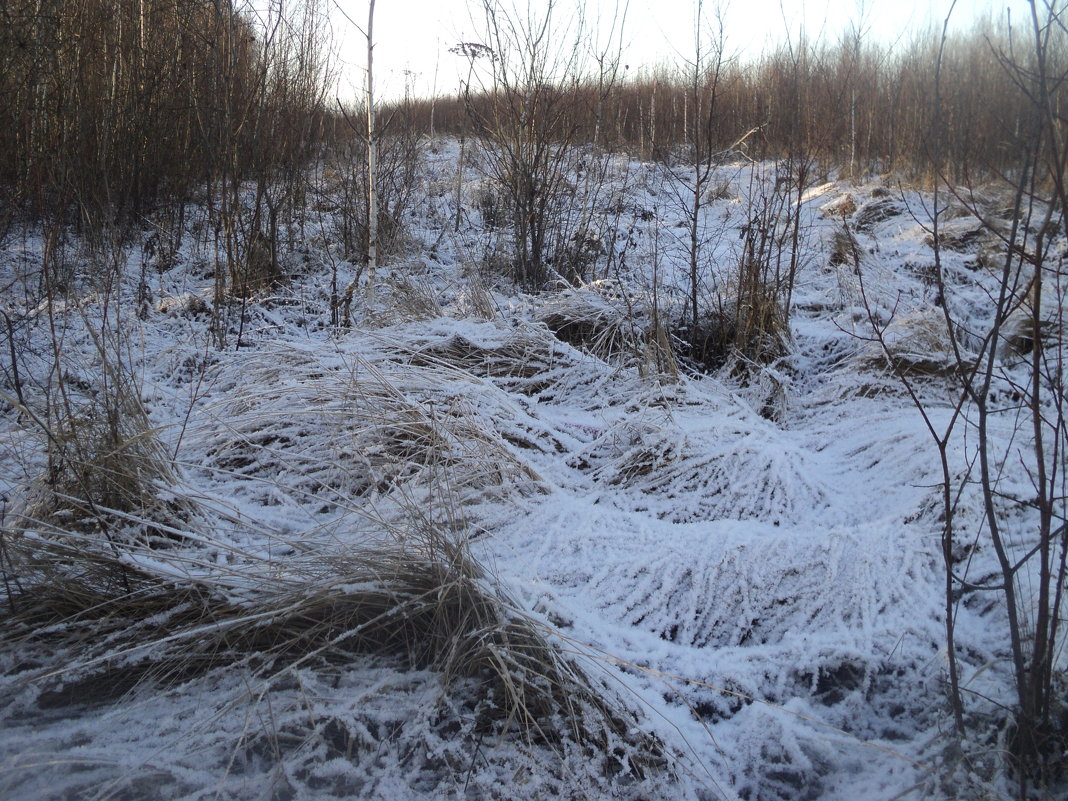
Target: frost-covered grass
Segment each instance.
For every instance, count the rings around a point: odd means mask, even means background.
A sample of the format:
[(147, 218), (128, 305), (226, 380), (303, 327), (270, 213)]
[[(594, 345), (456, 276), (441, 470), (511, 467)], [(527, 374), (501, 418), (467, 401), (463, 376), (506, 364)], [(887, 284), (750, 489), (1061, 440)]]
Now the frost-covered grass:
[[(424, 202), (407, 222), (411, 242), (387, 269), (373, 309), (355, 307), (352, 328), (330, 326), (330, 264), (344, 287), (355, 269), (333, 252), (328, 217), (295, 234), (284, 285), (218, 311), (229, 347), (217, 349), (210, 306), (212, 257), (196, 208), (178, 262), (149, 273), (149, 302), (138, 305), (138, 250), (119, 289), (101, 293), (92, 259), (71, 245), (66, 301), (44, 306), (40, 231), (7, 241), (0, 262), (23, 403), (5, 349), (0, 474), (4, 497), (5, 610), (0, 665), (0, 794), (7, 798), (627, 798), (862, 799), (999, 797), (1004, 729), (997, 705), (1013, 703), (1002, 609), (989, 593), (964, 592), (958, 609), (958, 646), (971, 716), (990, 716), (990, 740), (949, 748), (937, 459), (922, 420), (870, 336), (872, 320), (884, 325), (892, 360), (909, 373), (936, 424), (952, 413), (945, 341), (933, 310), (932, 257), (915, 190), (831, 181), (808, 191), (787, 356), (771, 364), (697, 375), (672, 354), (657, 314), (669, 315), (686, 298), (686, 245), (657, 168), (614, 159), (603, 217), (612, 219), (610, 282), (527, 296), (481, 265), (501, 247), (472, 206), (459, 233), (451, 231), (455, 144), (428, 153)], [(139, 502), (85, 504), (78, 479), (55, 483), (50, 405), (61, 387), (77, 426), (100, 419), (76, 410), (106, 409), (107, 359), (121, 365), (139, 429), (123, 429), (108, 458), (149, 451), (155, 463), (136, 472)], [(726, 165), (704, 219), (707, 297), (728, 289), (748, 200), (766, 166)], [(967, 233), (944, 255), (955, 311), (967, 328), (981, 329), (992, 280)], [(1024, 548), (1033, 511), (1006, 498), (1006, 521)], [(971, 576), (991, 574), (994, 557), (980, 546), (965, 554)], [(975, 492), (966, 486), (958, 505), (964, 525), (982, 518)], [(67, 451), (63, 466), (86, 469), (97, 451)], [(1006, 463), (1006, 484), (1025, 492), (1026, 474)], [(99, 330), (122, 331), (117, 349), (100, 348)], [(996, 424), (996, 437), (1022, 437), (1009, 418)], [(951, 444), (955, 469), (964, 470), (965, 441)], [(843, 252), (843, 219), (854, 237)]]

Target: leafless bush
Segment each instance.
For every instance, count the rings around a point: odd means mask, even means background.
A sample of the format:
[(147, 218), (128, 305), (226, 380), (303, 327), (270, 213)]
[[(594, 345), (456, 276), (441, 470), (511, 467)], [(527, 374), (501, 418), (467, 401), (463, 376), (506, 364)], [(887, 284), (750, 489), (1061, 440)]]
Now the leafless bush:
[[(387, 258), (397, 254), (405, 242), (407, 216), (416, 200), (423, 174), (424, 160), (423, 144), (415, 130), (409, 124), (401, 108), (389, 119), (388, 128), (379, 136), (376, 170), (377, 175), (379, 258)], [(337, 223), (343, 258), (357, 264), (363, 264), (367, 261), (369, 232), (366, 222), (368, 213), (367, 168), (366, 141), (356, 136), (347, 136), (330, 148), (326, 160), (330, 170), (320, 189), (320, 202), (324, 202), (337, 211)], [(346, 115), (353, 119), (360, 117), (357, 111), (347, 111)]]
[(743, 375), (754, 366), (769, 365), (786, 355), (790, 341), (789, 308), (794, 279), (799, 263), (800, 220), (793, 202), (795, 189), (789, 184), (770, 180), (768, 176), (754, 169), (750, 181), (746, 224), (742, 230), (742, 247), (725, 283), (717, 288), (716, 295), (705, 302), (703, 310), (691, 321), (688, 333), (679, 332), (682, 339), (688, 342), (686, 357), (704, 370), (714, 370), (729, 364), (733, 372)]
[[(936, 416), (917, 388), (914, 359), (905, 359), (891, 327), (877, 320), (865, 295), (876, 341), (918, 408), (936, 446), (942, 470), (940, 522), (945, 573), (945, 617), (951, 706), (958, 736), (987, 736), (990, 726), (1003, 730), (1007, 771), (1020, 799), (1059, 796), (1065, 781), (1066, 700), (1059, 668), (1063, 661), (1063, 614), (1068, 530), (1063, 483), (1066, 450), (1063, 326), (1064, 274), (1061, 252), (1068, 201), (1064, 172), (1066, 153), (1059, 132), (1064, 122), (1056, 112), (1065, 74), (1062, 58), (1068, 43), (1060, 3), (1031, 3), (1031, 17), (1016, 49), (1001, 50), (995, 39), (983, 63), (999, 65), (999, 82), (1009, 81), (1020, 90), (1013, 96), (1027, 102), (1013, 111), (1019, 124), (1011, 138), (1015, 168), (1007, 172), (1006, 187), (1014, 195), (1008, 232), (987, 224), (976, 194), (936, 182), (929, 226), (941, 320), (928, 319), (902, 341), (934, 335), (937, 341), (921, 343), (922, 349), (938, 355), (939, 372), (953, 378), (952, 414)], [(1003, 658), (1010, 666), (1015, 698), (994, 701), (997, 708), (973, 713), (980, 700), (963, 694), (955, 621), (962, 596), (989, 591), (1002, 601), (1005, 621)], [(969, 249), (988, 234), (1002, 239), (1000, 266), (990, 272), (990, 315), (976, 328), (974, 354), (967, 351), (942, 257), (946, 249)], [(954, 174), (958, 146), (953, 75), (958, 55), (945, 34), (935, 57), (929, 152), (931, 170), (943, 177)], [(955, 471), (951, 444), (967, 427), (966, 469)], [(982, 515), (972, 530), (960, 509), (960, 499), (972, 492)], [(974, 553), (989, 553), (990, 574), (981, 578), (970, 574)], [(997, 396), (1002, 392), (1016, 399), (1009, 418)], [(1027, 488), (1023, 499), (1012, 489), (1014, 479)], [(1002, 424), (1011, 427), (1008, 441), (995, 433)], [(972, 219), (959, 215), (960, 204), (971, 210)], [(995, 267), (993, 253), (986, 252), (987, 267)], [(970, 548), (973, 555), (962, 560), (961, 548)], [(997, 158), (983, 165), (993, 171)]]
[[(203, 81), (214, 60), (224, 58), (233, 64), (235, 102), (248, 97), (256, 74), (250, 45), (258, 34), (231, 3), (216, 8), (195, 3), (129, 2), (106, 4), (93, 0), (70, 3), (5, 3), (0, 63), (0, 91), (6, 97), (2, 175), (16, 184), (18, 196), (31, 212), (57, 208), (57, 203), (73, 202), (79, 205), (78, 220), (103, 222), (112, 204), (118, 212), (144, 209), (156, 195), (195, 180), (207, 157), (197, 136), (198, 100), (205, 102)], [(232, 26), (223, 42), (210, 36), (223, 21)]]
[[(604, 163), (596, 152), (586, 156), (599, 163), (585, 165), (575, 146), (581, 143), (576, 115), (580, 109), (588, 45), (581, 15), (569, 12), (555, 0), (536, 13), (496, 0), (484, 0), (484, 42), (472, 51), (473, 45), (463, 45), (463, 54), (489, 52), (491, 57), (471, 61), (472, 73), (481, 81), (482, 93), (465, 92), (465, 109), (482, 146), (481, 156), (487, 172), (507, 202), (499, 215), (495, 203), (490, 216), (508, 221), (509, 247), (515, 252), (512, 276), (523, 289), (541, 290), (555, 273), (571, 280), (582, 276), (597, 255), (589, 246), (595, 239), (588, 223), (604, 182)], [(596, 54), (600, 99), (606, 97), (619, 69), (611, 38)], [(599, 131), (596, 127), (589, 141), (597, 148)]]

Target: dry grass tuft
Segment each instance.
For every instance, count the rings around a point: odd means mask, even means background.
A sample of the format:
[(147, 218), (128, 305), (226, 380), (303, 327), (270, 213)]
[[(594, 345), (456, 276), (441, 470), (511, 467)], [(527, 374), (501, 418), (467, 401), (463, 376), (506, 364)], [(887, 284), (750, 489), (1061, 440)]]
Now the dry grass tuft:
[[(20, 679), (36, 686), (43, 707), (111, 701), (140, 684), (175, 686), (218, 667), (240, 667), (264, 682), (291, 671), (325, 669), (367, 656), (389, 657), (404, 669), (438, 671), (461, 696), (460, 705), (484, 733), (555, 747), (567, 743), (584, 747), (608, 775), (664, 768), (668, 761), (661, 743), (635, 727), (636, 718), (622, 710), (510, 600), (497, 590), (461, 542), (416, 518), (411, 527), (342, 553), (314, 552), (279, 563), (263, 561), (208, 572), (194, 562), (163, 572), (150, 563), (137, 567), (102, 551), (87, 558), (69, 541), (23, 540), (20, 547), (33, 555), (17, 562), (35, 566), (22, 574), (22, 591), (10, 598), (14, 611), (0, 625), (9, 641), (65, 653), (66, 662), (59, 667), (26, 671)], [(126, 585), (97, 581), (97, 574), (108, 575), (127, 570)]]
[(39, 413), (27, 410), (44, 440), (48, 468), (26, 490), (13, 509), (16, 529), (37, 529), (49, 536), (62, 536), (63, 532), (91, 533), (112, 548), (136, 542), (156, 547), (169, 545), (182, 536), (180, 530), (197, 518), (196, 505), (175, 491), (179, 481), (173, 459), (150, 424), (133, 381), (122, 370), (105, 363), (101, 382), (75, 397), (71, 388), (63, 390), (47, 410)]
[[(482, 406), (439, 392), (445, 370), (453, 387), (458, 364), (485, 368), (515, 381), (532, 380), (542, 364), (523, 367), (519, 357), (532, 342), (540, 359), (559, 350), (581, 359), (542, 329), (529, 327), (489, 348), (453, 337), (421, 366), (396, 360), (396, 342), (379, 364), (351, 363), (293, 348), (240, 361), (240, 375), (251, 389), (224, 409), (225, 438), (205, 467), (274, 491), (319, 494), (330, 480), (338, 485), (329, 495), (354, 510), (361, 502), (347, 490), (390, 491), (330, 528), (360, 527), (344, 533), (344, 548), (325, 535), (282, 541), (279, 548), (260, 547), (279, 536), (227, 517), (224, 526), (243, 526), (231, 538), (213, 538), (201, 512), (199, 530), (179, 532), (177, 511), (152, 506), (160, 483), (174, 479), (173, 470), (128, 383), (105, 404), (117, 417), (83, 404), (55, 434), (56, 482), (22, 510), (23, 532), (4, 544), (4, 602), (9, 612), (0, 622), (0, 636), (27, 659), (1, 678), (40, 710), (110, 703), (130, 693), (184, 692), (185, 684), (238, 673), (266, 692), (305, 673), (328, 678), (355, 664), (388, 664), (400, 671), (434, 671), (448, 691), (433, 716), (478, 736), (491, 736), (534, 751), (583, 756), (597, 782), (632, 781), (671, 768), (663, 743), (637, 726), (639, 720), (563, 651), (550, 632), (501, 592), (468, 550), (464, 503), (503, 483), (539, 480), (502, 442)], [(146, 534), (118, 539), (115, 521), (145, 525)], [(196, 507), (172, 495), (174, 509)], [(174, 525), (153, 522), (166, 509)], [(187, 441), (206, 435), (190, 429)], [(280, 766), (284, 757), (264, 752)], [(157, 540), (173, 534), (166, 549)]]
[(1064, 328), (1063, 313), (1060, 307), (1053, 303), (1045, 303), (1036, 327), (1032, 303), (1026, 299), (1018, 309), (1008, 315), (1003, 324), (999, 335), (998, 354), (1003, 360), (1011, 361), (1030, 356), (1035, 347), (1036, 334), (1042, 348), (1060, 348), (1064, 340)]
[(853, 216), (854, 228), (859, 232), (869, 234), (873, 232), (876, 226), (906, 214), (907, 212), (903, 204), (891, 197), (882, 194), (878, 195), (873, 190), (872, 199), (860, 206)]
[[(989, 232), (985, 224), (958, 207), (952, 207), (951, 210), (956, 211), (958, 216), (951, 216), (939, 229), (938, 245), (943, 249), (961, 253), (978, 252), (985, 246), (997, 241), (995, 237)], [(929, 234), (925, 239), (926, 244), (933, 247), (934, 241), (933, 235)]]
[(854, 196), (850, 194), (844, 194), (825, 204), (821, 208), (821, 213), (823, 217), (828, 218), (841, 219), (852, 216), (857, 211), (857, 205)]
[(568, 361), (551, 340), (537, 337), (530, 328), (522, 328), (500, 342), (479, 343), (458, 334), (447, 339), (429, 344), (416, 350), (410, 358), (410, 364), (424, 366), (442, 365), (463, 370), (477, 376), (499, 379), (508, 387), (527, 395), (537, 395), (552, 386), (554, 368)]
[(537, 317), (556, 337), (604, 361), (637, 368), (642, 375), (654, 376), (663, 382), (678, 377), (681, 364), (696, 372), (712, 373), (729, 364), (736, 376), (748, 371), (749, 367), (770, 364), (786, 354), (789, 341), (788, 319), (775, 287), (752, 275), (742, 275), (725, 288), (714, 307), (702, 313), (695, 331), (693, 321), (683, 315), (684, 306), (669, 304), (659, 308), (613, 281), (599, 281), (576, 290), (567, 290), (551, 298), (537, 313)]
[(969, 369), (970, 363), (958, 366), (944, 317), (939, 309), (921, 311), (893, 320), (882, 333), (885, 348), (877, 342), (870, 342), (858, 357), (861, 367), (884, 369), (888, 367), (896, 372), (910, 375), (943, 377), (956, 375), (959, 371)]
[(562, 342), (544, 326), (521, 323), (513, 326), (483, 324), (473, 328), (467, 324), (456, 328), (445, 338), (440, 329), (425, 337), (409, 342), (405, 347), (411, 365), (461, 372), (476, 380), (486, 379), (507, 392), (535, 398), (540, 402), (552, 402), (558, 398), (591, 410), (630, 402), (642, 389), (640, 377), (625, 378), (617, 368)]
[(732, 375), (742, 376), (753, 368), (774, 363), (787, 354), (790, 340), (789, 326), (787, 314), (773, 287), (760, 281), (746, 281), (725, 288), (716, 306), (701, 317), (695, 332), (690, 322), (676, 330), (676, 339), (681, 354), (698, 369), (710, 373), (729, 366)]
[(641, 509), (677, 524), (732, 519), (757, 519), (777, 525), (826, 504), (826, 492), (813, 478), (800, 454), (777, 452), (755, 429), (739, 442), (736, 431), (714, 431), (695, 438), (682, 432), (666, 418), (657, 424), (627, 423), (614, 427), (570, 459), (570, 464), (590, 477), (597, 484), (641, 492)]
[(157, 305), (158, 312), (167, 316), (176, 317), (196, 318), (202, 315), (210, 315), (212, 311), (211, 307), (203, 298), (196, 294), (187, 292), (177, 296), (168, 296), (161, 299)]
[(432, 319), (442, 316), (442, 310), (436, 292), (430, 283), (407, 275), (399, 275), (390, 279), (385, 285), (383, 309), (376, 311), (368, 311), (366, 322), (375, 327), (382, 327), (407, 322)]
[(720, 176), (711, 183), (705, 194), (705, 202), (726, 201), (733, 199), (735, 195), (730, 178), (726, 176)]
[[(489, 494), (507, 491), (537, 492), (541, 478), (505, 446), (495, 420), (490, 420), (467, 397), (445, 393), (443, 377), (434, 370), (433, 360), (413, 358), (412, 363), (383, 363), (380, 367), (365, 361), (339, 365), (299, 349), (280, 349), (242, 369), (251, 386), (263, 388), (248, 392), (218, 413), (225, 422), (212, 432), (206, 445), (208, 468), (258, 482), (269, 496), (277, 475), (285, 473), (288, 487), (331, 503), (343, 503), (423, 490), (444, 478), (463, 503), (482, 500)], [(394, 340), (391, 353), (404, 353)]]
[(457, 311), (460, 316), (473, 317), (488, 321), (495, 320), (499, 314), (498, 306), (492, 294), (482, 281), (475, 279), (468, 282), (461, 292), (457, 301)]
[(833, 267), (848, 265), (860, 269), (860, 248), (859, 243), (847, 224), (844, 223), (834, 231), (831, 242), (829, 261), (829, 265)]
[(657, 310), (643, 298), (634, 294), (616, 281), (601, 280), (577, 289), (566, 290), (554, 296), (538, 310), (536, 318), (561, 340), (608, 362), (639, 367), (644, 373), (668, 378), (679, 374), (667, 330)]
[(607, 361), (623, 361), (634, 360), (643, 352), (645, 339), (643, 328), (644, 309), (638, 299), (613, 281), (600, 281), (578, 289), (569, 289), (555, 295), (538, 310), (536, 319), (541, 322), (561, 340)]

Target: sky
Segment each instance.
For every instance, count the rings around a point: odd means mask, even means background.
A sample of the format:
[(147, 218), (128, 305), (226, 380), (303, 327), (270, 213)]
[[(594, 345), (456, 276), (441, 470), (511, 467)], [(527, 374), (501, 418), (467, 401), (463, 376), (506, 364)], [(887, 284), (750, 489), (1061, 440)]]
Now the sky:
[[(383, 100), (402, 96), (406, 89), (419, 97), (455, 92), (467, 61), (447, 51), (459, 42), (478, 41), (481, 0), (377, 0), (374, 19), (376, 85)], [(870, 38), (892, 41), (913, 30), (945, 19), (953, 0), (734, 0), (724, 3), (705, 0), (706, 17), (718, 7), (723, 8), (727, 52), (752, 56), (790, 36), (795, 38), (802, 26), (809, 36), (833, 40), (859, 18)], [(623, 60), (633, 68), (680, 61), (681, 55), (692, 51), (696, 0), (629, 0), (623, 39)], [(338, 94), (343, 100), (362, 94), (367, 44), (351, 20), (362, 26), (367, 22), (368, 0), (325, 0), (330, 5), (340, 71)], [(979, 14), (992, 13), (1002, 16), (1009, 9), (1015, 22), (1028, 14), (1026, 0), (957, 0), (951, 19), (957, 27), (968, 26)], [(616, 0), (558, 0), (558, 5), (566, 11), (581, 3), (589, 16), (607, 26), (617, 5)], [(545, 9), (549, 0), (528, 0), (531, 9)], [(503, 0), (525, 6), (527, 0)]]

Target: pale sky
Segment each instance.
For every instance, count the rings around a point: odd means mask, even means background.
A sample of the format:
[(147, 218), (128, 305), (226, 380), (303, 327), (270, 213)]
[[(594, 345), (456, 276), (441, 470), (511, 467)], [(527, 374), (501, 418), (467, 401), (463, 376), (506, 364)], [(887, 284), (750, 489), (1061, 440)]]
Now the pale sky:
[[(402, 96), (406, 84), (419, 96), (454, 92), (467, 61), (447, 51), (461, 41), (479, 41), (478, 22), (482, 0), (377, 0), (375, 14), (375, 56), (377, 92), (381, 98)], [(720, 3), (704, 0), (706, 16), (723, 6), (727, 52), (751, 55), (790, 36), (795, 39), (802, 25), (809, 37), (834, 41), (864, 8), (869, 38), (892, 41), (917, 27), (924, 27), (936, 20), (940, 28), (953, 0), (732, 0)], [(625, 27), (623, 60), (635, 70), (642, 66), (680, 62), (678, 54), (692, 52), (696, 0), (630, 0)], [(344, 100), (363, 93), (366, 42), (337, 9), (342, 9), (362, 26), (366, 24), (368, 0), (325, 0), (330, 5), (343, 75), (337, 92)], [(953, 20), (958, 28), (968, 25), (977, 15), (992, 12), (1002, 17), (1009, 8), (1014, 22), (1023, 23), (1028, 13), (1026, 0), (957, 0)], [(615, 0), (587, 0), (583, 3), (587, 16), (606, 25), (611, 18)], [(558, 7), (567, 14), (582, 0), (558, 0)], [(544, 9), (547, 0), (528, 0), (531, 8)]]

